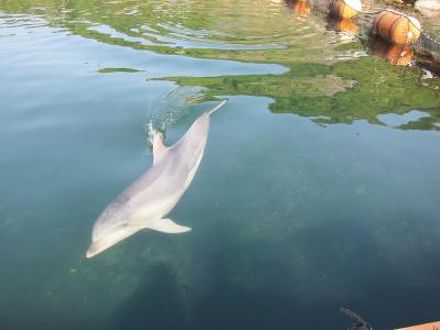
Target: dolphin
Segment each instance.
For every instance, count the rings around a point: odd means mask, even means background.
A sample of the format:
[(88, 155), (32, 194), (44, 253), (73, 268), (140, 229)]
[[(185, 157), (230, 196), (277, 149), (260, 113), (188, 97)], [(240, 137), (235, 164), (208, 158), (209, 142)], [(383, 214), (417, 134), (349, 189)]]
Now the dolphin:
[(86, 253), (86, 257), (90, 258), (100, 253), (139, 231), (145, 229), (149, 229), (165, 233), (176, 234), (191, 231), (190, 227), (180, 225), (165, 217), (175, 206), (191, 183), (195, 175), (203, 156), (209, 131), (210, 115), (225, 104), (226, 99), (212, 109), (205, 112), (194, 122), (186, 133), (173, 145), (168, 147), (164, 145), (162, 133), (156, 133), (153, 137), (153, 161), (152, 166), (106, 207), (96, 221), (92, 231), (92, 241)]

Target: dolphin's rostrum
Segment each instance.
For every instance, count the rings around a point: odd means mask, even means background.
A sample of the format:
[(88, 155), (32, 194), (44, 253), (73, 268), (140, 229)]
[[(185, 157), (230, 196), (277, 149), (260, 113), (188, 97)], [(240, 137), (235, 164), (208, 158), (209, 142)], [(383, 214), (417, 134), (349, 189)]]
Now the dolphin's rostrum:
[(153, 139), (153, 163), (151, 167), (105, 208), (95, 223), (92, 232), (92, 242), (86, 254), (86, 258), (91, 258), (144, 228), (172, 234), (183, 233), (191, 230), (191, 228), (179, 225), (169, 219), (164, 218), (174, 207), (190, 184), (197, 170), (203, 155), (208, 136), (210, 115), (224, 105), (226, 101), (222, 101), (217, 106), (201, 115), (180, 140), (170, 147), (164, 146), (162, 134), (156, 133)]

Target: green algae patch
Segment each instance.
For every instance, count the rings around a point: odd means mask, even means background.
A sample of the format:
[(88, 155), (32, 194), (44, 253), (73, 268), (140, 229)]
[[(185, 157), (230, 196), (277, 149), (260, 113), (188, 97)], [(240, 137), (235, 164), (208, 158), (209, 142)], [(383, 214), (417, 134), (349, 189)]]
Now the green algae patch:
[(109, 73), (132, 73), (145, 72), (145, 70), (138, 70), (138, 69), (119, 67), (121, 68), (115, 67), (110, 67), (106, 68), (102, 68), (98, 70), (98, 73), (108, 74)]

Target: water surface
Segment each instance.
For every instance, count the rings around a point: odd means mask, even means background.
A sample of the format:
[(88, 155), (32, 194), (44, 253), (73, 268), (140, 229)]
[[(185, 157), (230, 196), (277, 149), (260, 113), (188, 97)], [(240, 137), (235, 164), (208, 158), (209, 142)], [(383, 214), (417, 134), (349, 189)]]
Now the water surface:
[[(334, 32), (320, 12), (303, 17), (282, 1), (82, 1), (0, 1), (0, 174), (0, 329), (345, 329), (350, 321), (338, 313), (339, 306), (358, 311), (379, 330), (438, 318), (440, 210), (440, 93), (439, 79), (423, 79), (423, 71), (416, 67), (391, 67), (385, 60), (369, 56), (369, 51), (354, 37)], [(189, 234), (169, 236), (154, 232), (140, 233), (91, 260), (84, 259), (94, 221), (105, 206), (151, 164), (152, 156), (147, 139), (150, 126), (165, 131), (168, 145), (176, 141), (202, 111), (224, 98), (230, 99), (224, 109), (213, 114), (206, 153), (195, 180), (169, 217), (194, 229)]]

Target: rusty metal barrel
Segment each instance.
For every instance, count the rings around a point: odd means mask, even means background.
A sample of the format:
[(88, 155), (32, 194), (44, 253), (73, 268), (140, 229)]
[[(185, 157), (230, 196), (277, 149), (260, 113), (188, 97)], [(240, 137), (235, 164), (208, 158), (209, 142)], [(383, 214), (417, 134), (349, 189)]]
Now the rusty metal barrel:
[(421, 23), (415, 18), (393, 10), (382, 10), (376, 17), (373, 24), (373, 32), (391, 43), (398, 45), (408, 45), (414, 43), (419, 39), (421, 31)]

